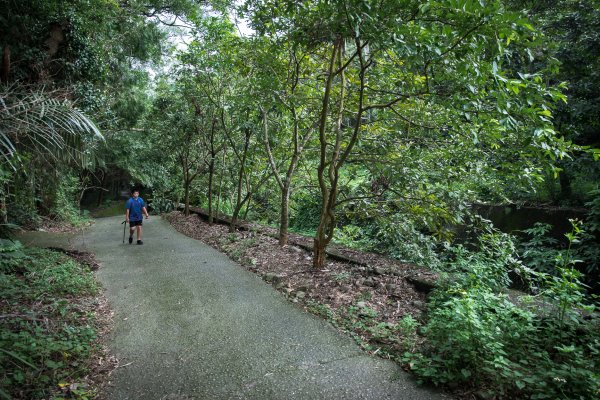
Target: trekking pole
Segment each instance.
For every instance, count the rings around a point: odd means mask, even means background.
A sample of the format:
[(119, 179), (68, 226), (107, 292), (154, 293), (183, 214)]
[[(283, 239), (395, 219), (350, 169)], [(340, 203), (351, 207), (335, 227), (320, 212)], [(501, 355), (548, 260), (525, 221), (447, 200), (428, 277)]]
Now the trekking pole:
[(122, 223), (124, 226), (123, 238), (123, 242), (122, 243), (126, 242), (125, 241), (125, 237), (126, 231), (127, 221), (123, 221)]

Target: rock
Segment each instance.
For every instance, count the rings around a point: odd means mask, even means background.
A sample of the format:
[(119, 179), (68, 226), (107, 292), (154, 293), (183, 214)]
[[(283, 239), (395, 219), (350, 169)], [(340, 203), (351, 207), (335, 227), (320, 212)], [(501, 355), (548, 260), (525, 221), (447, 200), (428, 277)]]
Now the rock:
[(383, 275), (387, 274), (387, 270), (381, 267), (374, 267), (373, 269), (373, 273), (377, 275)]
[(286, 285), (282, 282), (278, 282), (275, 286), (276, 289), (281, 289)]
[(366, 278), (363, 283), (366, 286), (373, 287), (375, 286), (375, 282), (373, 278), (369, 277), (370, 278)]
[(361, 286), (364, 282), (364, 279), (360, 278), (362, 279), (358, 279), (355, 281), (355, 285), (357, 286)]
[(296, 289), (296, 291), (301, 292), (306, 292), (310, 289), (309, 288), (306, 284), (305, 284), (298, 286)]
[(422, 301), (415, 300), (411, 302), (413, 306), (422, 310), (426, 308), (426, 303)]
[(264, 280), (277, 286), (278, 285), (281, 283), (284, 277), (275, 273), (269, 272), (264, 275)]
[(429, 277), (429, 279), (422, 276), (416, 275), (408, 276), (407, 275), (406, 280), (413, 285), (414, 285), (415, 289), (421, 292), (428, 293), (432, 291), (437, 286), (436, 283), (435, 278)]
[(302, 291), (297, 291), (295, 295), (297, 299), (302, 299), (306, 297), (306, 292)]
[(392, 292), (396, 291), (397, 287), (397, 285), (391, 283), (387, 283), (385, 286), (386, 290)]
[(361, 301), (357, 303), (356, 306), (360, 308), (363, 308), (367, 306), (366, 303), (367, 302)]
[(494, 395), (492, 391), (480, 390), (475, 393), (475, 394), (479, 400), (480, 399), (486, 400), (494, 398)]
[(352, 287), (348, 285), (343, 285), (340, 287), (340, 291), (344, 293), (347, 293), (351, 291), (352, 289)]

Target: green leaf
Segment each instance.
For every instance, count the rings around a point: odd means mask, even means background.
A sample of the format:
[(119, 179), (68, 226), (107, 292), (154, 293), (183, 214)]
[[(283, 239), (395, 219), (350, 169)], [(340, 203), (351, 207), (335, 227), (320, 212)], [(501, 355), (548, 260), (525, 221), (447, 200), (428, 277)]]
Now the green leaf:
[(0, 348), (0, 352), (1, 351), (16, 359), (17, 360), (35, 370), (39, 369), (37, 367), (21, 357), (17, 354), (11, 351), (3, 349)]

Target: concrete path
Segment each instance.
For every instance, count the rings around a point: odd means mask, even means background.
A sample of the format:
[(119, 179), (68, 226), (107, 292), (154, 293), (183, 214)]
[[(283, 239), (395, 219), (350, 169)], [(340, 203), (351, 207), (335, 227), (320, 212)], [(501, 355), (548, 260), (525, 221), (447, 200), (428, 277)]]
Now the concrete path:
[(102, 266), (97, 276), (105, 287), (108, 299), (115, 311), (115, 328), (112, 334), (110, 346), (122, 366), (112, 374), (113, 386), (105, 396), (110, 400), (131, 399), (444, 399), (444, 395), (417, 386), (409, 375), (394, 363), (367, 355), (347, 336), (339, 333), (325, 321), (302, 310), (257, 277), (209, 246), (176, 232), (166, 221), (156, 217), (144, 222), (144, 246), (122, 244), (122, 217), (98, 219), (78, 244), (96, 253)]

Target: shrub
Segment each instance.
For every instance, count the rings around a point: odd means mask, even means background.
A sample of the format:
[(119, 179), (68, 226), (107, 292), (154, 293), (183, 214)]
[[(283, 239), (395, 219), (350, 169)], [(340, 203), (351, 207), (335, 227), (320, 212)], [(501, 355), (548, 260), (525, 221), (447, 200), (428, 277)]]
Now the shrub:
[[(73, 383), (83, 379), (88, 372), (88, 360), (95, 348), (94, 341), (96, 335), (90, 297), (96, 293), (97, 285), (90, 270), (62, 253), (32, 248), (23, 248), (18, 242), (0, 241), (0, 297), (4, 300), (0, 305), (0, 312), (5, 318), (0, 319), (0, 397), (20, 399), (57, 398), (59, 385), (65, 382)], [(86, 395), (84, 390), (79, 394)]]
[[(580, 281), (581, 274), (574, 268), (576, 260), (568, 247), (562, 257), (556, 258), (555, 275), (536, 273), (524, 266), (514, 257), (515, 247), (508, 236), (495, 233), (481, 235), (479, 248), (470, 252), (463, 247), (454, 251), (456, 256), (450, 267), (459, 276), (435, 291), (430, 302), (428, 320), (423, 330), (427, 341), (424, 351), (416, 354), (406, 354), (404, 358), (421, 379), (440, 384), (459, 384), (476, 386), (485, 397), (492, 398), (569, 399), (594, 399), (600, 389), (600, 364), (599, 321), (596, 309), (585, 296), (584, 288)], [(539, 292), (536, 297), (524, 297), (519, 304), (502, 293), (509, 281), (507, 272), (515, 267), (528, 274), (531, 281), (536, 282)], [(573, 220), (573, 231), (566, 235), (570, 244), (576, 243), (582, 233), (579, 222)]]
[(175, 210), (175, 202), (166, 198), (160, 197), (154, 197), (150, 203), (149, 202), (149, 206), (155, 214), (159, 214), (168, 213)]

